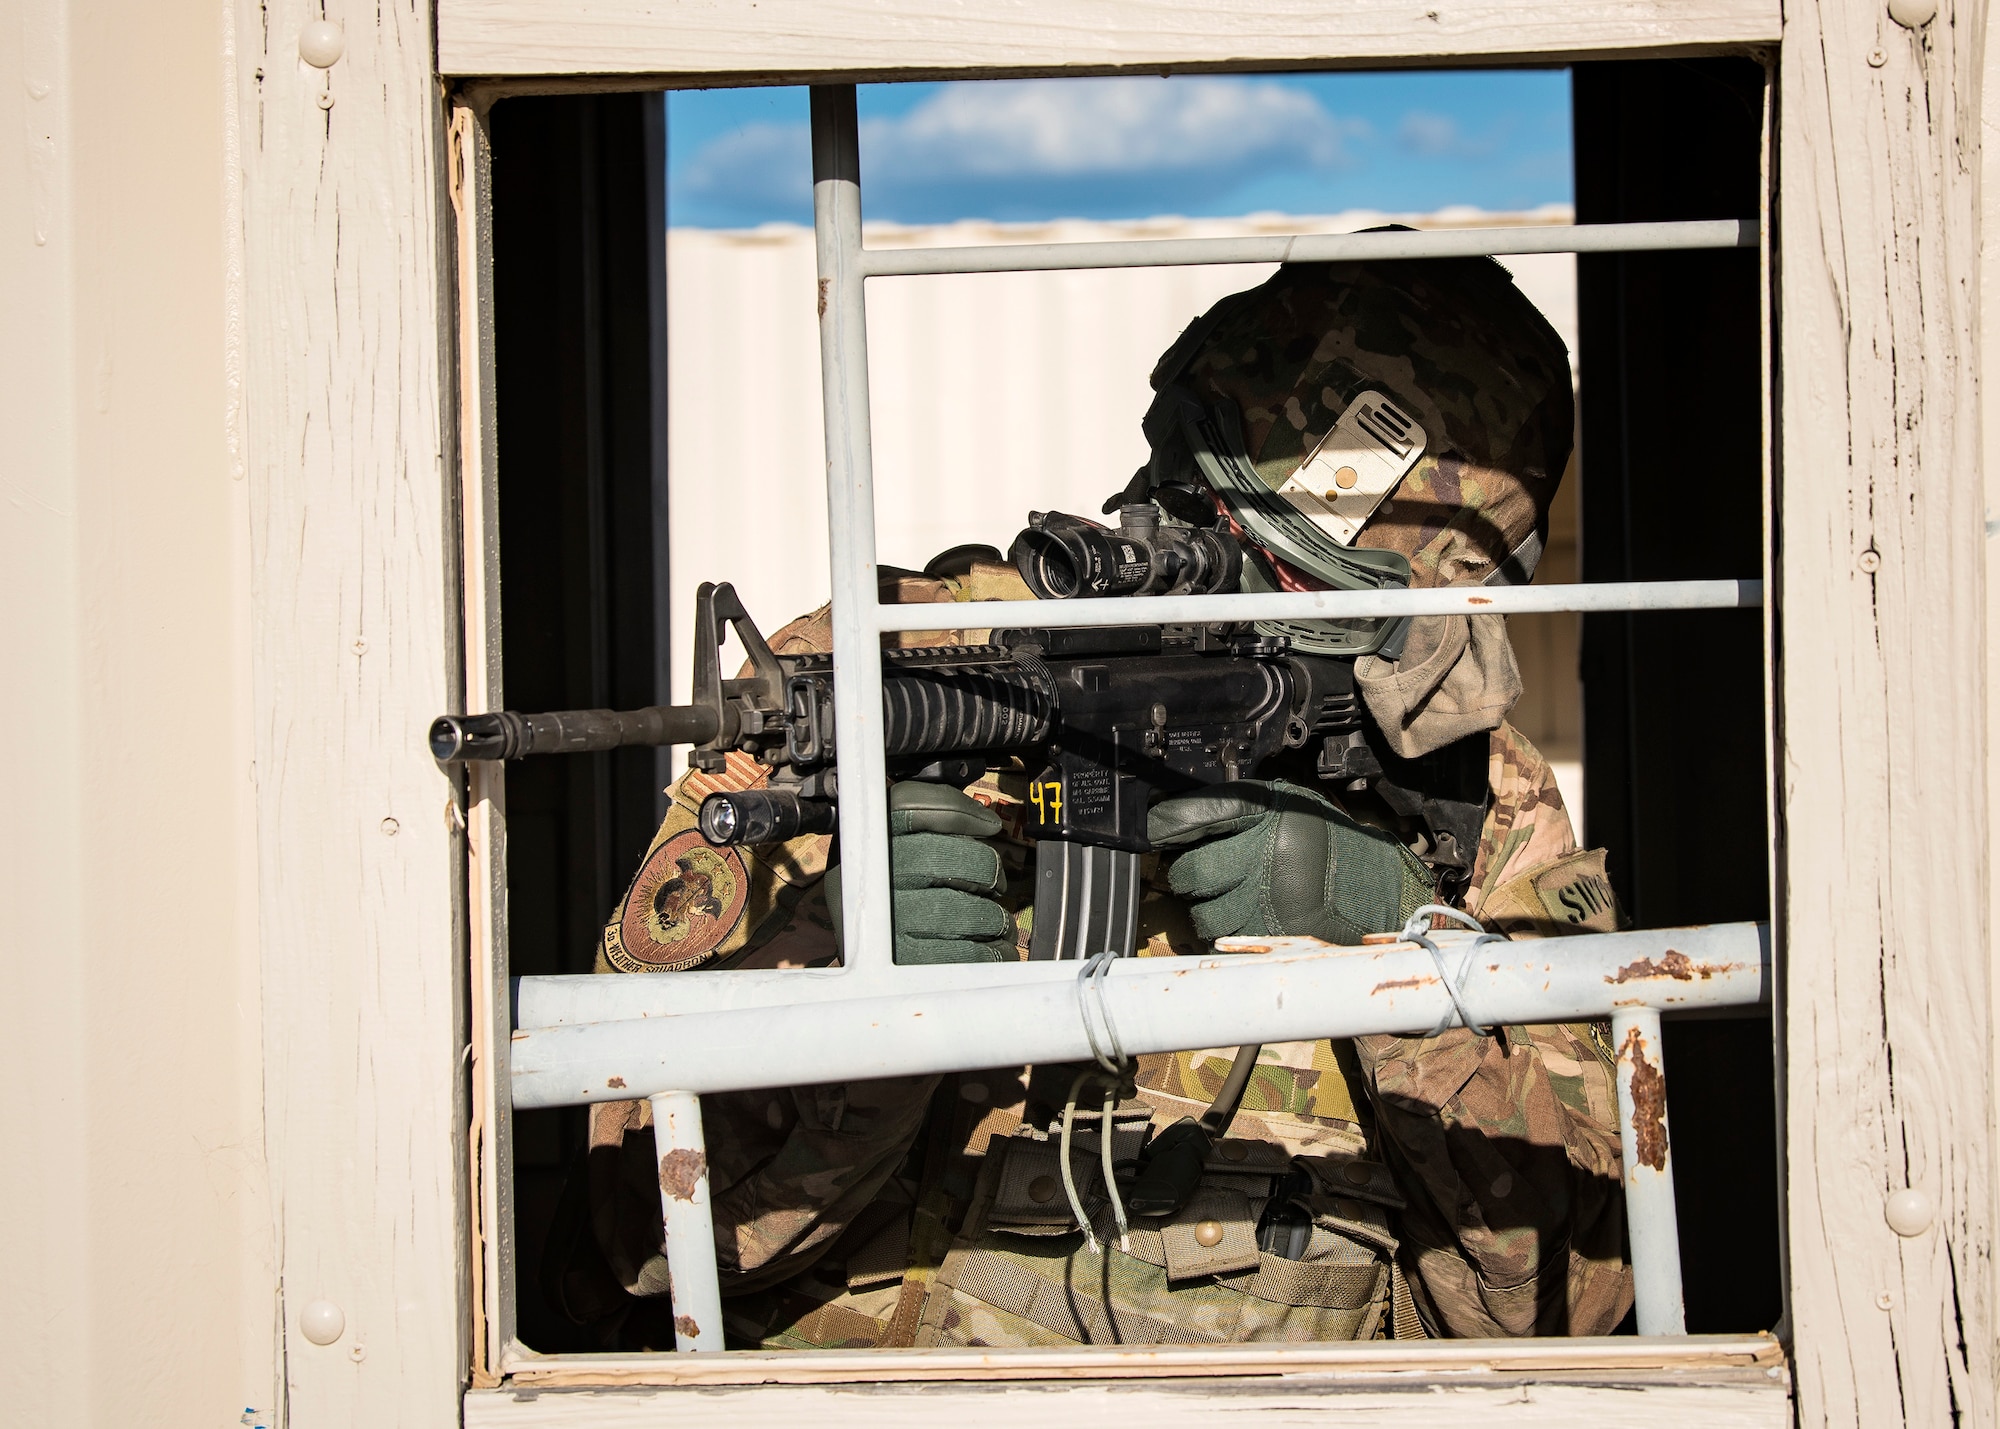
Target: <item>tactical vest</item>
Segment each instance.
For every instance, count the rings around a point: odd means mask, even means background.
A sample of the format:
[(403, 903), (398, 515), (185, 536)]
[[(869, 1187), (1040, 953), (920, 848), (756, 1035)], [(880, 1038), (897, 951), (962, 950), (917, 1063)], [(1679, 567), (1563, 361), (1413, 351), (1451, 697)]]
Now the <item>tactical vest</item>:
[[(1274, 1142), (1226, 1137), (1212, 1146), (1199, 1186), (1184, 1207), (1171, 1217), (1133, 1217), (1122, 1243), (1104, 1187), (1096, 1131), (1078, 1131), (1071, 1149), (1072, 1174), (1095, 1238), (1080, 1231), (1061, 1183), (1060, 1137), (1023, 1128), (1019, 1135), (992, 1141), (961, 1230), (929, 1288), (914, 1342), (924, 1346), (1190, 1345), (1264, 1341), (1327, 1342), (1422, 1333), (1396, 1266), (1391, 1214), (1403, 1204), (1386, 1167), (1357, 1157), (1294, 1156)], [(1113, 1134), (1116, 1162), (1136, 1160), (1152, 1127), (1144, 1110), (1119, 1119)]]

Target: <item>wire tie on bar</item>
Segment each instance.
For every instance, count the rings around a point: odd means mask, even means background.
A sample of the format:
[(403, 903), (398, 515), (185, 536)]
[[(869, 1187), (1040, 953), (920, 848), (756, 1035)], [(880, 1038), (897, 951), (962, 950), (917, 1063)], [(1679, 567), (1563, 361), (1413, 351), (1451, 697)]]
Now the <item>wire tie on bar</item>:
[[(1432, 959), (1461, 1024), (1478, 1036), (1490, 1036), (1490, 1029), (1479, 1024), (1463, 1000), (1461, 985), (1468, 972), (1474, 952), (1483, 943), (1505, 940), (1501, 935), (1490, 932), (1475, 918), (1461, 910), (1438, 904), (1427, 904), (1415, 910), (1400, 931), (1400, 939), (1426, 948)], [(1427, 934), (1434, 929), (1433, 919), (1437, 916), (1446, 917), (1478, 933), (1461, 959), (1456, 980), (1446, 969), (1442, 952)], [(1448, 1012), (1429, 1035), (1435, 1038), (1450, 1028), (1451, 1018)]]
[[(1106, 1073), (1120, 1078), (1124, 1076), (1129, 1060), (1124, 1054), (1110, 1010), (1103, 993), (1103, 982), (1118, 954), (1108, 950), (1093, 955), (1082, 964), (1075, 986), (1079, 1013), (1094, 1059)], [(1102, 1040), (1090, 1015), (1090, 1006), (1094, 1003), (1105, 1034)]]
[[(1084, 961), (1075, 984), (1079, 1015), (1105, 1084), (1099, 1131), (1101, 1165), (1105, 1186), (1119, 1234), (1119, 1249), (1129, 1252), (1129, 1221), (1116, 1181), (1113, 1143), (1114, 1117), (1120, 1089), (1132, 1063), (1122, 1048), (1102, 985), (1118, 954), (1108, 949)], [(1073, 1216), (1083, 1230), (1089, 1249), (1095, 1254), (1101, 1249), (1075, 1183), (1071, 1160), (1072, 1137), (1077, 1105), (1084, 1081), (1100, 1073), (1087, 1067), (1074, 1077), (1066, 1101), (1059, 1151), (1061, 1175)], [(1105, 1033), (1101, 1042), (1089, 1011), (1093, 1000)]]

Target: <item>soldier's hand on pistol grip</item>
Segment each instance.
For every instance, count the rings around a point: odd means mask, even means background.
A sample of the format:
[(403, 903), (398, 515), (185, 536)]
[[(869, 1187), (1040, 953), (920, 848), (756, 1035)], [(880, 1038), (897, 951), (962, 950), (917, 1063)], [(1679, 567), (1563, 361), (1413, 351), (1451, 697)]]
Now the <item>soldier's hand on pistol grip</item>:
[(1016, 955), (1013, 915), (997, 900), (1008, 884), (997, 850), (987, 841), (1001, 832), (1001, 821), (992, 811), (960, 790), (939, 784), (905, 780), (890, 788), (890, 848), (896, 964), (909, 965), (1014, 961)]
[(1238, 780), (1163, 800), (1148, 813), (1148, 838), (1161, 851), (1183, 850), (1167, 870), (1171, 890), (1188, 901), (1194, 930), (1205, 942), (1229, 936), (1313, 936), (1337, 944), (1357, 944), (1365, 934), (1399, 928), (1408, 914), (1432, 898), (1433, 880), (1423, 863), (1393, 835), (1359, 823), (1312, 790), (1281, 781)]

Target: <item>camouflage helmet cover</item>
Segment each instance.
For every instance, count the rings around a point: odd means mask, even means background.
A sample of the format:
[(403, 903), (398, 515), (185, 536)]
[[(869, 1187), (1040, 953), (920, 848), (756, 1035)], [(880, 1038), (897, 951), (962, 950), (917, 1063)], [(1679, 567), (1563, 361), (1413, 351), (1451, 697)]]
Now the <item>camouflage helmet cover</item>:
[[(1356, 263), (1291, 263), (1256, 288), (1224, 298), (1185, 331), (1151, 374), (1161, 396), (1148, 416), (1154, 483), (1171, 479), (1176, 462), (1160, 448), (1176, 446), (1172, 402), (1234, 409), (1245, 456), (1272, 492), (1296, 471), (1355, 398), (1370, 389), (1384, 393), (1418, 419), (1428, 438), (1423, 455), (1360, 530), (1353, 549), (1396, 553), (1408, 560), (1410, 585), (1420, 586), (1527, 581), (1546, 537), (1547, 513), (1570, 456), (1573, 438), (1573, 398), (1567, 350), (1557, 333), (1496, 261), (1479, 258)], [(1312, 563), (1302, 574), (1352, 585)], [(1308, 528), (1304, 515), (1281, 518)]]

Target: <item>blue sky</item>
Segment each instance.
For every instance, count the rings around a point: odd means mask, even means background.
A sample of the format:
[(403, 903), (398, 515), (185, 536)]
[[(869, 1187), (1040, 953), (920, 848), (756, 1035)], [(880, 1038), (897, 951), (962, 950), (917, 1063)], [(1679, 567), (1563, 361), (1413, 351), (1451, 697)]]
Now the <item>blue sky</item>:
[[(865, 212), (868, 218), (923, 223), (973, 217), (1019, 222), (1060, 217), (1228, 216), (1264, 211), (1312, 214), (1354, 209), (1424, 212), (1455, 204), (1511, 210), (1572, 201), (1569, 81), (1566, 70), (1485, 71), (992, 81), (864, 86), (859, 91)], [(669, 96), (669, 219), (676, 226), (742, 227), (770, 221), (811, 222), (806, 90), (791, 87), (677, 92)]]

